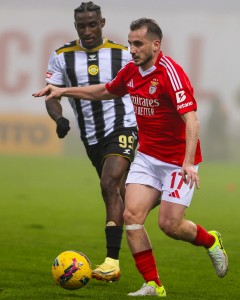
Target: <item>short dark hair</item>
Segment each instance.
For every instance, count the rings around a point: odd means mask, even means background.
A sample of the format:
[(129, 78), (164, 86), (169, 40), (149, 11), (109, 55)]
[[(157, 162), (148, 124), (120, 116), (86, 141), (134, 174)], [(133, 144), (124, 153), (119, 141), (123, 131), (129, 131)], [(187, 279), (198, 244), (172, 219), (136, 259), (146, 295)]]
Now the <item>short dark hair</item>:
[(91, 1), (87, 2), (82, 2), (80, 6), (75, 9), (74, 10), (74, 15), (76, 15), (78, 13), (91, 12), (95, 11), (97, 14), (101, 15), (101, 7), (95, 4)]
[(152, 35), (157, 35), (160, 40), (161, 41), (163, 37), (162, 31), (161, 29), (155, 20), (147, 18), (139, 18), (141, 19), (134, 20), (130, 25), (130, 30), (133, 31), (139, 29), (143, 27), (147, 28), (147, 33), (154, 34)]

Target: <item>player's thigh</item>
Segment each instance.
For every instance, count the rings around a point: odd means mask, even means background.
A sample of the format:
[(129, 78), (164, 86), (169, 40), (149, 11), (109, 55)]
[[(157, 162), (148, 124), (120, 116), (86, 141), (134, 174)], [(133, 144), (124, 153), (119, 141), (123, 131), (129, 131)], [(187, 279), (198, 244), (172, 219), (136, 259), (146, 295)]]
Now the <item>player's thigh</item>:
[(125, 210), (124, 215), (126, 223), (127, 224), (144, 224), (146, 218), (149, 212), (152, 208), (156, 201), (160, 196), (160, 191), (148, 185), (146, 185), (135, 183), (130, 183), (126, 185), (125, 206)]
[(165, 224), (174, 225), (179, 225), (182, 221), (184, 217), (186, 209), (186, 206), (179, 204), (167, 201), (166, 201), (162, 199), (161, 203), (161, 207), (159, 213), (159, 224), (160, 226)]
[(126, 178), (126, 175), (129, 169), (130, 161), (127, 159), (121, 156), (115, 155), (110, 155), (105, 158), (102, 169), (102, 173), (101, 177), (102, 179), (106, 178), (110, 178), (113, 180), (117, 180), (115, 181), (121, 180)]
[(134, 159), (136, 144), (136, 135), (137, 133), (135, 128), (122, 128), (122, 129), (112, 133), (105, 138), (104, 144), (101, 151), (102, 155), (102, 174), (101, 179), (105, 178), (120, 179), (125, 178), (127, 173), (129, 169), (130, 164)]

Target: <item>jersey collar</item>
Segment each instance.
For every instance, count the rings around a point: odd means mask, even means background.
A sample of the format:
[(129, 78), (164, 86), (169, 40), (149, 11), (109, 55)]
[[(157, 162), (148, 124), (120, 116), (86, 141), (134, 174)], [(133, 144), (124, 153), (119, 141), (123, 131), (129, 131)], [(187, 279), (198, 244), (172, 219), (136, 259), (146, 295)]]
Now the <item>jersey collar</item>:
[(81, 49), (82, 50), (86, 52), (95, 52), (104, 47), (104, 44), (105, 46), (108, 42), (108, 38), (103, 37), (102, 42), (102, 44), (97, 47), (91, 49), (87, 49), (83, 47), (80, 39), (76, 41), (78, 42), (77, 43)]
[(139, 71), (142, 77), (146, 76), (151, 73), (156, 69), (156, 67), (154, 64), (153, 66), (146, 70), (142, 70), (141, 66), (139, 66)]

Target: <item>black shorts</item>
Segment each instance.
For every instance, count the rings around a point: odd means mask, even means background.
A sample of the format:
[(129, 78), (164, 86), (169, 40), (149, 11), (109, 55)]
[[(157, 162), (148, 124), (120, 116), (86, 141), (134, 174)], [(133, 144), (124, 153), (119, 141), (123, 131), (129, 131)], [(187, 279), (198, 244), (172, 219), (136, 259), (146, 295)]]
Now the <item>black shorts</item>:
[(130, 128), (124, 128), (121, 130), (115, 131), (110, 134), (97, 144), (93, 145), (85, 145), (86, 150), (87, 154), (93, 165), (96, 169), (99, 177), (101, 177), (103, 162), (107, 156), (116, 155), (121, 156), (127, 159), (131, 162), (133, 161), (135, 154), (138, 141), (137, 134), (137, 130), (135, 126)]

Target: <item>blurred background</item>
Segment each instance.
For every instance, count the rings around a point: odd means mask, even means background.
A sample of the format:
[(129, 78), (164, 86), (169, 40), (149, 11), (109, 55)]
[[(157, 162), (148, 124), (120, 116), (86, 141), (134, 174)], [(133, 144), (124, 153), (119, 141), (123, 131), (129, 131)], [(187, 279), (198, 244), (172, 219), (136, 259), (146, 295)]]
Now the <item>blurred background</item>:
[[(130, 22), (140, 17), (149, 17), (155, 19), (162, 29), (164, 36), (162, 47), (165, 55), (169, 55), (185, 69), (195, 89), (195, 95), (198, 102), (198, 114), (200, 119), (202, 148), (205, 161), (240, 161), (240, 133), (240, 41), (239, 37), (240, 21), (240, 0), (203, 0), (199, 1), (187, 0), (150, 0), (146, 1), (130, 0), (96, 0), (95, 3), (101, 6), (103, 15), (106, 19), (106, 24), (103, 32), (108, 38), (126, 45)], [(73, 114), (67, 101), (62, 101), (64, 105), (65, 116), (71, 120), (71, 130), (64, 140), (59, 140), (55, 133), (55, 124), (47, 115), (43, 98), (35, 99), (30, 95), (45, 85), (45, 75), (48, 59), (52, 51), (66, 42), (71, 41), (77, 38), (74, 26), (73, 10), (80, 5), (82, 1), (70, 0), (43, 0), (39, 1), (25, 0), (1, 0), (0, 18), (1, 22), (0, 31), (0, 154), (27, 155), (77, 155), (86, 156), (85, 151), (79, 141), (79, 135)]]

